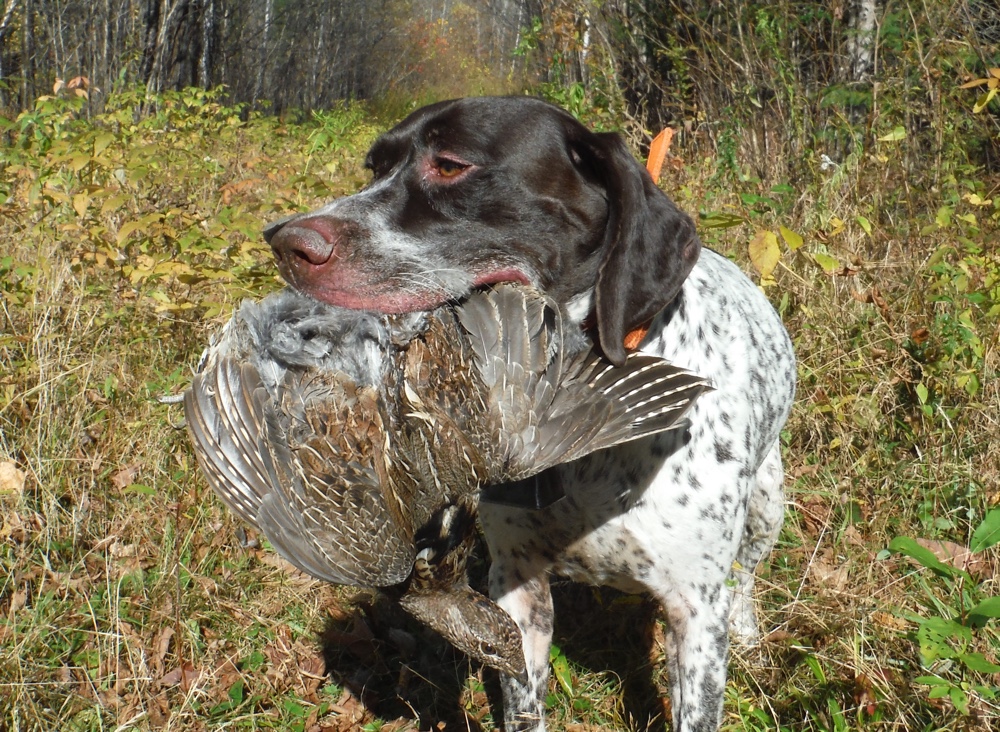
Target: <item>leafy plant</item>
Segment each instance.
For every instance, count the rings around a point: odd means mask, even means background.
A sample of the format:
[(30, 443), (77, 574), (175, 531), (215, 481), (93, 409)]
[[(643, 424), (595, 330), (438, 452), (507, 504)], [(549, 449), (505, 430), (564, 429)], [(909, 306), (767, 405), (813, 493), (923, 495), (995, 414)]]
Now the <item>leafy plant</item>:
[[(938, 582), (933, 584), (920, 580), (930, 612), (926, 615), (904, 614), (918, 626), (915, 635), (922, 667), (931, 672), (913, 679), (917, 683), (929, 686), (928, 699), (948, 699), (963, 714), (969, 714), (971, 697), (976, 696), (993, 701), (1000, 695), (1000, 687), (983, 676), (1000, 673), (1000, 666), (978, 649), (984, 645), (991, 649), (994, 659), (1000, 651), (1000, 636), (995, 628), (988, 628), (989, 621), (1000, 617), (1000, 596), (992, 596), (981, 591), (975, 579), (956, 562), (944, 562), (928, 547), (909, 537), (898, 537), (889, 543), (889, 550), (909, 557), (933, 572)], [(1000, 508), (989, 512), (973, 533), (965, 563), (1000, 542)]]
[(986, 108), (996, 95), (1000, 89), (1000, 68), (990, 68), (986, 77), (973, 80), (962, 85), (958, 88), (964, 89), (980, 87), (985, 85), (986, 89), (976, 101), (973, 108), (973, 112), (977, 114)]

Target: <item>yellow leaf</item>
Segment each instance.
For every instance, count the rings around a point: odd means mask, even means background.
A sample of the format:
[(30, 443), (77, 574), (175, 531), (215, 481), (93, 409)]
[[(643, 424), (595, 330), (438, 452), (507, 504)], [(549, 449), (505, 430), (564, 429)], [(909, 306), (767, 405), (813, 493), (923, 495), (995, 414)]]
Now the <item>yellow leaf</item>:
[(960, 89), (965, 89), (972, 88), (983, 85), (988, 83), (989, 79), (987, 78), (980, 78), (965, 83), (959, 86)]
[(780, 226), (779, 230), (784, 240), (791, 250), (795, 251), (803, 245), (803, 240), (800, 235), (784, 226)]
[(880, 142), (896, 142), (905, 139), (907, 135), (905, 128), (902, 126), (897, 126), (890, 132), (876, 139)]
[(953, 211), (952, 207), (943, 206), (938, 209), (935, 220), (936, 224), (941, 228), (947, 228), (951, 223), (951, 218)]
[(73, 198), (73, 207), (79, 217), (83, 217), (88, 209), (90, 201), (90, 196), (86, 193), (78, 193)]
[(91, 156), (84, 154), (75, 154), (70, 159), (70, 167), (73, 172), (78, 172), (91, 162)]
[(989, 68), (988, 72), (990, 76), (1000, 79), (1000, 68), (993, 67), (995, 68)]
[(119, 230), (117, 237), (117, 242), (119, 246), (127, 239), (129, 235), (143, 226), (142, 222), (138, 221), (128, 221)]
[(777, 237), (773, 232), (761, 230), (750, 243), (748, 249), (751, 262), (763, 278), (770, 278), (780, 258), (780, 250), (777, 243)]
[(96, 156), (108, 148), (115, 139), (115, 137), (112, 133), (105, 132), (96, 136), (94, 143), (94, 155)]
[(102, 205), (101, 210), (101, 214), (104, 215), (110, 211), (114, 211), (120, 208), (125, 201), (129, 200), (128, 196), (124, 194), (116, 194), (106, 199)]
[(979, 113), (986, 107), (996, 94), (996, 89), (991, 88), (978, 98), (973, 108), (973, 113)]
[(840, 263), (836, 258), (824, 253), (816, 253), (813, 256), (817, 264), (828, 274), (832, 274), (838, 271), (841, 267)]
[(993, 203), (993, 199), (983, 199), (978, 195), (974, 193), (970, 193), (965, 195), (963, 198), (972, 205), (977, 206), (987, 206)]
[(843, 232), (845, 226), (844, 221), (835, 216), (830, 219), (830, 229), (828, 233), (832, 236), (837, 235)]

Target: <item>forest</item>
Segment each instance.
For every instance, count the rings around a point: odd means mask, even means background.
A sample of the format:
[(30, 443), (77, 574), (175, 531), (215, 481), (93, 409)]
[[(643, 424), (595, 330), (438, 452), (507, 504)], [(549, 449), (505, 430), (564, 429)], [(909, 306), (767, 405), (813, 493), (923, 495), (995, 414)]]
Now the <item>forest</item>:
[[(319, 732), (495, 729), (500, 718), (496, 675), (454, 651), (375, 594), (313, 581), (252, 540), (199, 474), (175, 397), (187, 388), (203, 347), (244, 298), (258, 298), (283, 286), (262, 233), (265, 223), (362, 189), (365, 152), (376, 136), (422, 104), (463, 95), (530, 94), (558, 103), (594, 130), (619, 131), (640, 161), (662, 128), (675, 132), (657, 184), (694, 219), (704, 244), (736, 261), (771, 299), (792, 337), (799, 363), (796, 404), (782, 437), (786, 498), (785, 526), (756, 586), (764, 639), (760, 648), (731, 655), (723, 730), (994, 730), (1000, 723), (1000, 4), (997, 0), (369, 0), (0, 0), (0, 474), (0, 731), (279, 729)], [(648, 598), (561, 582), (555, 585), (556, 623), (547, 701), (549, 728), (558, 732), (665, 730), (670, 720), (662, 615)], [(479, 552), (472, 579), (485, 583), (486, 554)]]

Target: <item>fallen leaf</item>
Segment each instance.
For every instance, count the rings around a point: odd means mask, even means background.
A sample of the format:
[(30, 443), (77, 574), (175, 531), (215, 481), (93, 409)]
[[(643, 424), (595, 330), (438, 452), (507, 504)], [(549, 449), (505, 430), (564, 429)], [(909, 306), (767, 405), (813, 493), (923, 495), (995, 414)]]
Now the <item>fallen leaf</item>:
[(152, 698), (146, 708), (149, 718), (151, 724), (154, 729), (159, 729), (165, 726), (170, 717), (170, 712), (169, 705), (167, 701), (166, 694), (161, 692), (160, 694)]
[(852, 291), (851, 294), (854, 299), (862, 303), (875, 305), (884, 319), (888, 322), (890, 321), (890, 315), (887, 303), (879, 291), (877, 287), (873, 286), (864, 292), (858, 291)]
[(111, 477), (112, 484), (118, 489), (122, 490), (126, 487), (134, 483), (139, 473), (139, 469), (138, 465), (131, 465), (116, 471)]
[(810, 563), (808, 575), (816, 584), (836, 593), (843, 591), (847, 584), (849, 574), (847, 565), (839, 560), (830, 549)]
[(854, 681), (854, 699), (857, 707), (863, 710), (866, 714), (870, 715), (874, 714), (877, 708), (877, 697), (871, 680), (864, 674), (859, 674)]
[(4, 461), (0, 463), (0, 494), (10, 494), (14, 496), (20, 496), (24, 489), (26, 476), (24, 472), (18, 469), (14, 462)]
[(162, 673), (164, 668), (164, 660), (170, 647), (170, 643), (174, 633), (174, 629), (170, 626), (165, 626), (155, 636), (152, 643), (152, 654), (149, 662), (152, 673), (154, 677)]
[(796, 635), (784, 630), (775, 630), (765, 636), (762, 640), (763, 643), (784, 643), (790, 641), (797, 641), (798, 639)]
[(950, 541), (922, 539), (918, 538), (916, 543), (931, 551), (934, 556), (944, 564), (962, 570), (979, 577), (988, 578), (992, 576), (992, 566), (980, 555), (974, 554), (967, 547)]
[(820, 252), (814, 254), (813, 257), (814, 261), (823, 269), (825, 273), (830, 275), (837, 274), (841, 267), (840, 263), (836, 258), (824, 253)]
[(828, 500), (818, 495), (807, 495), (800, 499), (798, 503), (804, 526), (808, 534), (816, 537), (828, 527), (834, 509)]
[(802, 237), (797, 233), (782, 225), (783, 226), (779, 226), (779, 231), (786, 243), (793, 252), (800, 248), (804, 242)]
[(19, 589), (12, 593), (10, 601), (9, 614), (14, 615), (26, 605), (27, 599), (27, 593), (25, 589)]
[(183, 667), (176, 667), (158, 680), (159, 687), (169, 687), (183, 684), (184, 687), (189, 688), (197, 683), (202, 675), (202, 671), (193, 667), (190, 663), (185, 663)]
[(885, 612), (879, 611), (871, 613), (871, 618), (877, 625), (899, 631), (907, 630), (910, 626), (910, 623), (904, 619), (895, 616)]

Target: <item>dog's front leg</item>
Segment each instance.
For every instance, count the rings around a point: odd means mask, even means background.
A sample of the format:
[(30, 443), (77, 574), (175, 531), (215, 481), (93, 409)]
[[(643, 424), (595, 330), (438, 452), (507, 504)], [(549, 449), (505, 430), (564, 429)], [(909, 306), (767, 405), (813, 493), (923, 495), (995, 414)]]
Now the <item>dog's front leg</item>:
[(490, 570), (490, 591), (493, 598), (512, 618), (521, 630), (526, 670), (524, 679), (504, 675), (501, 680), (504, 708), (504, 724), (506, 732), (545, 732), (544, 708), (549, 672), (549, 656), (553, 627), (553, 607), (549, 579), (544, 568), (512, 567), (495, 561)]

